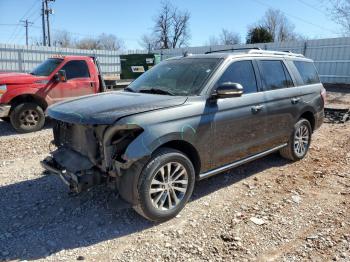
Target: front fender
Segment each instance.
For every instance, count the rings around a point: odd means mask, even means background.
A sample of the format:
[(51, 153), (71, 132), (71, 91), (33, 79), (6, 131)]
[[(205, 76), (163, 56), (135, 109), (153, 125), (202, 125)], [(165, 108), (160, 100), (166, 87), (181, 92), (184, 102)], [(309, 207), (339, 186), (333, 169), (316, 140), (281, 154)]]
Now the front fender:
[(170, 131), (156, 128), (146, 129), (128, 146), (124, 154), (123, 159), (129, 162), (134, 162), (140, 159), (149, 158), (156, 149), (169, 142), (174, 141), (184, 141), (192, 145), (195, 133), (195, 129), (189, 126), (185, 126), (180, 128), (180, 130), (166, 133)]
[(39, 93), (39, 89), (35, 88), (30, 88), (24, 87), (14, 88), (12, 87), (6, 91), (7, 92), (3, 94), (1, 98), (1, 103), (10, 104), (13, 99), (19, 96), (24, 95), (31, 95), (39, 97), (41, 96), (37, 93)]
[(190, 138), (192, 137), (193, 132), (191, 128), (184, 127), (183, 131), (164, 134), (158, 137), (162, 133), (167, 131), (146, 129), (128, 146), (122, 158), (127, 162), (120, 164), (120, 175), (118, 178), (118, 190), (122, 198), (133, 205), (138, 205), (138, 190), (137, 190), (139, 178), (145, 165), (147, 164), (150, 159), (153, 152), (158, 148), (168, 142), (178, 140), (185, 141), (193, 145)]

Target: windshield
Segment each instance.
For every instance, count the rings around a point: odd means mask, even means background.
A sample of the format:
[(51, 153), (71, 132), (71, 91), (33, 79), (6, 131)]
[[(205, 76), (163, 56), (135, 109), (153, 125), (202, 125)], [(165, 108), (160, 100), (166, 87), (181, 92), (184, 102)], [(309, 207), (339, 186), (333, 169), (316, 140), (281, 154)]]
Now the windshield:
[(49, 58), (35, 68), (31, 73), (32, 75), (43, 76), (49, 76), (57, 67), (63, 60), (64, 59), (50, 58)]
[(203, 87), (206, 81), (221, 60), (216, 58), (188, 58), (184, 59), (180, 59), (165, 61), (159, 64), (142, 75), (129, 85), (126, 90), (133, 92), (139, 92), (159, 94), (164, 94), (180, 96), (185, 96), (198, 95)]

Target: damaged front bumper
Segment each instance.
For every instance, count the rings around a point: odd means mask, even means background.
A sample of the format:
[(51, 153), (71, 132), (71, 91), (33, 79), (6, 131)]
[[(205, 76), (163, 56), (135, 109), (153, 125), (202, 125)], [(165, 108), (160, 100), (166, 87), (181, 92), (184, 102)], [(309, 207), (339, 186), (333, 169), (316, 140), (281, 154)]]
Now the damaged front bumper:
[[(50, 156), (41, 161), (42, 167), (51, 174), (58, 175), (65, 184), (70, 188), (71, 192), (80, 193), (96, 185), (101, 184), (105, 180), (105, 176), (97, 169), (92, 168), (81, 171), (76, 171), (68, 170), (61, 165), (61, 164), (57, 162), (56, 158)], [(76, 165), (79, 166), (81, 162), (76, 162)], [(56, 150), (53, 154), (55, 154)], [(77, 158), (74, 159), (77, 160)]]

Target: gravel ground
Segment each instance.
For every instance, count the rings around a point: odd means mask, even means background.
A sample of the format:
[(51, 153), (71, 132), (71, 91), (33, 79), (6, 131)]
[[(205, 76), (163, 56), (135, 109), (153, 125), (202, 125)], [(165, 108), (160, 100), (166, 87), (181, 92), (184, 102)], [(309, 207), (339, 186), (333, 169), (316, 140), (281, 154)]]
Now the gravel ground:
[(325, 124), (315, 134), (309, 154), (303, 161), (292, 163), (282, 159), (278, 153), (235, 169), (229, 172), (198, 183), (191, 201), (177, 218), (162, 224), (154, 224), (143, 219), (130, 208), (116, 204), (114, 194), (102, 186), (77, 196), (70, 196), (67, 189), (57, 177), (45, 175), (39, 163), (49, 152), (49, 143), (52, 137), (49, 124), (45, 130), (31, 134), (21, 135), (15, 134), (7, 123), (0, 121), (0, 260), (95, 261), (233, 261), (299, 261), (303, 260), (322, 261), (350, 261), (350, 124)]

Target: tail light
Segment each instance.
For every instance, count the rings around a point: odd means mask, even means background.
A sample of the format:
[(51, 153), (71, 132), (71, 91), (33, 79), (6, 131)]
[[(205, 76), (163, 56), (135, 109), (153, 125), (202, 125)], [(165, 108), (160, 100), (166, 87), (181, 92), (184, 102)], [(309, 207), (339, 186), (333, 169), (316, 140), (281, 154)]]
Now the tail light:
[(323, 100), (323, 101), (325, 105), (327, 101), (326, 94), (326, 89), (322, 88), (324, 89), (321, 91), (321, 96)]

